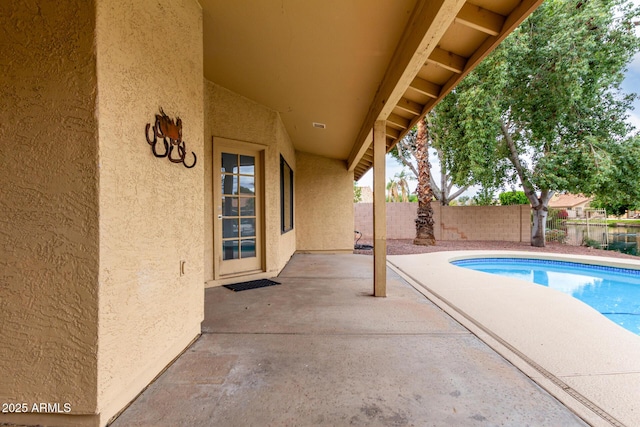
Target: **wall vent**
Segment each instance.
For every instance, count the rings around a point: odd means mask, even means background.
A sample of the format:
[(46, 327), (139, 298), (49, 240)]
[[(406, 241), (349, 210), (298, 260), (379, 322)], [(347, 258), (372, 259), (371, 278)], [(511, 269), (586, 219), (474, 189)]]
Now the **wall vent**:
[(325, 129), (326, 128), (326, 124), (323, 123), (313, 122), (313, 127), (321, 129)]

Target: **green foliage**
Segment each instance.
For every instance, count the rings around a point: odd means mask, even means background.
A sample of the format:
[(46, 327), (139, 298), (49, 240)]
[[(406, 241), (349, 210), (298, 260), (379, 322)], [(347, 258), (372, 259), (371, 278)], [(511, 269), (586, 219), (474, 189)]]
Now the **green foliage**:
[(596, 240), (585, 237), (583, 243), (584, 246), (591, 247), (597, 249), (601, 249), (601, 243)]
[(567, 233), (565, 230), (559, 229), (548, 229), (545, 233), (545, 240), (548, 241), (553, 241), (561, 243), (565, 243), (567, 239)]
[(471, 198), (468, 196), (461, 196), (458, 198), (458, 202), (455, 205), (463, 206), (468, 205), (471, 203)]
[(610, 250), (619, 252), (632, 255), (638, 255), (638, 246), (637, 242), (610, 242), (607, 249)]
[(496, 205), (497, 201), (494, 196), (494, 191), (490, 189), (483, 188), (474, 196), (473, 200), (473, 204), (478, 205), (482, 205), (486, 206), (491, 205)]
[(356, 181), (355, 180), (353, 184), (354, 196), (354, 203), (358, 203), (362, 201), (362, 188), (358, 186)]
[(605, 208), (607, 213), (619, 216), (624, 214), (628, 210), (640, 210), (640, 186), (638, 182), (640, 175), (640, 137), (635, 136), (611, 147), (609, 163), (610, 167), (605, 170), (599, 178), (597, 191), (595, 199), (591, 203), (592, 208)]
[(630, 205), (621, 200), (612, 200), (606, 195), (602, 195), (598, 196), (590, 203), (591, 207), (599, 209), (605, 209), (608, 215), (613, 215), (619, 217), (625, 214), (627, 210), (635, 210), (635, 205)]
[(621, 93), (621, 85), (626, 67), (640, 46), (633, 22), (640, 13), (626, 0), (594, 0), (578, 2), (571, 0), (547, 0), (452, 92), (435, 109), (434, 125), (440, 136), (440, 146), (446, 153), (447, 167), (457, 184), (481, 183), (488, 189), (519, 182), (530, 196), (530, 202), (546, 204), (553, 191), (603, 195), (616, 200), (629, 194), (628, 203), (639, 199), (640, 187), (640, 152), (636, 138), (626, 139), (631, 129), (624, 119), (635, 96)]
[[(437, 183), (430, 171), (429, 176), (429, 185), (434, 194), (434, 197), (444, 205), (448, 205), (468, 189), (468, 185), (453, 186), (452, 179), (447, 170), (447, 163), (445, 158), (445, 154), (440, 148), (438, 130), (434, 124), (436, 117), (433, 111), (426, 115), (424, 119), (427, 130), (426, 136), (430, 149), (435, 150), (440, 167), (440, 178)], [(418, 134), (417, 126), (414, 126), (392, 149), (389, 153), (394, 159), (404, 166), (409, 168), (417, 180), (419, 174), (419, 169), (417, 136)], [(431, 168), (430, 162), (426, 165)], [(422, 187), (419, 183), (418, 188)]]
[(499, 194), (499, 201), (502, 206), (513, 205), (517, 205), (528, 204), (530, 203), (528, 199), (523, 191), (511, 191), (509, 192), (504, 192)]

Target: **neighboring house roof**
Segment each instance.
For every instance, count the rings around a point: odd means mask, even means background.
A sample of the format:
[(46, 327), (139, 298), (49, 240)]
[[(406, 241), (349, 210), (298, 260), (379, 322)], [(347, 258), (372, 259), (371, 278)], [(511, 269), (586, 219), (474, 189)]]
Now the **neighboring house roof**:
[(385, 121), (387, 152), (394, 145), (489, 53), (530, 14), (541, 4), (544, 0), (377, 0), (328, 1), (324, 0), (289, 1), (271, 0), (199, 0), (203, 9), (204, 73), (206, 79), (270, 108), (278, 113), (296, 150), (346, 161), (347, 167), (359, 180), (373, 165), (372, 130), (376, 121)]
[(556, 193), (549, 202), (549, 208), (564, 208), (587, 207), (585, 206), (594, 199), (591, 197), (587, 197), (583, 195), (565, 194), (560, 194)]

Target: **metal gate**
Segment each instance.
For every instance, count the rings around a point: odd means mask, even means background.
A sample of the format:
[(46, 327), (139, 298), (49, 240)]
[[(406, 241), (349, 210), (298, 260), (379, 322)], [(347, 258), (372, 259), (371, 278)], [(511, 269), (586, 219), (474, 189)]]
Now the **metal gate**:
[(597, 209), (587, 208), (580, 212), (580, 215), (570, 215), (566, 209), (549, 209), (546, 225), (545, 242), (556, 242), (565, 244), (578, 246), (588, 244), (588, 245), (603, 248), (607, 248), (609, 243), (607, 218), (605, 209)]
[(584, 242), (590, 241), (592, 243), (597, 242), (601, 248), (607, 248), (609, 243), (608, 234), (608, 227), (606, 211), (605, 209), (597, 209), (587, 208), (585, 210), (586, 222), (586, 226)]

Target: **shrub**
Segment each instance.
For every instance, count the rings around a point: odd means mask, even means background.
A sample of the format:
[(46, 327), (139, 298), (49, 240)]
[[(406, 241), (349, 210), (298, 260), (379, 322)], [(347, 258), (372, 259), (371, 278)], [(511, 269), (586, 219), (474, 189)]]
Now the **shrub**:
[(600, 242), (596, 240), (585, 237), (583, 241), (583, 245), (589, 247), (597, 249), (601, 249), (602, 248)]
[(558, 229), (547, 229), (545, 235), (545, 240), (548, 241), (556, 241), (560, 243), (565, 243), (567, 239), (567, 235), (566, 231)]
[(499, 194), (499, 198), (501, 206), (514, 205), (528, 204), (530, 203), (524, 192), (525, 191), (512, 191), (508, 192), (504, 192)]

